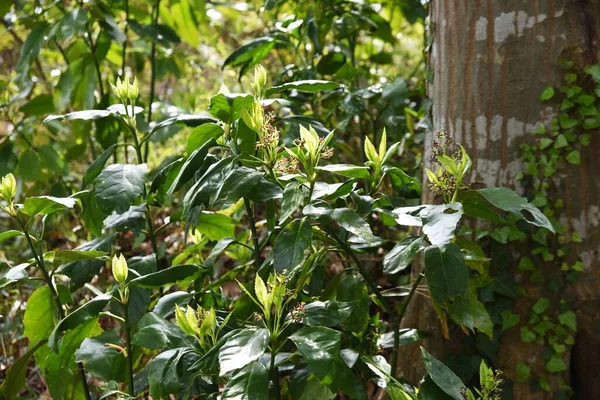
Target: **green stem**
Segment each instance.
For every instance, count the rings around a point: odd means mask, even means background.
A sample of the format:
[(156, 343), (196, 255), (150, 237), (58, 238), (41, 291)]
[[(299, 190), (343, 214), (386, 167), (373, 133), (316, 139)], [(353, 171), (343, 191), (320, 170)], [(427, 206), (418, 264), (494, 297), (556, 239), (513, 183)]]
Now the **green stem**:
[(130, 395), (135, 398), (134, 384), (133, 363), (133, 358), (131, 338), (131, 332), (129, 320), (128, 309), (128, 303), (122, 303), (123, 313), (124, 318), (126, 339), (128, 366), (128, 390)]
[[(394, 347), (392, 356), (392, 360), (396, 359), (397, 363), (397, 358), (399, 339), (399, 332), (400, 326), (399, 321), (394, 310), (385, 297), (381, 293), (375, 282), (370, 277), (367, 270), (351, 248), (345, 241), (341, 240), (335, 232), (330, 231), (330, 233), (334, 239), (338, 242), (347, 255), (349, 255), (357, 267), (364, 280), (375, 295), (390, 317), (390, 324), (394, 330)], [(391, 375), (395, 378), (396, 371), (392, 365)]]
[[(277, 350), (273, 350), (272, 349), (270, 364), (270, 369), (269, 369), (272, 382), (273, 382), (273, 391), (276, 399), (279, 400), (281, 399), (281, 393), (278, 368), (275, 365)], [(275, 345), (271, 348), (275, 349)]]
[(250, 221), (250, 228), (252, 233), (254, 249), (254, 254), (257, 271), (260, 267), (261, 263), (260, 252), (260, 247), (258, 233), (256, 228), (256, 224), (253, 211), (251, 207), (250, 201), (244, 196), (244, 202), (247, 214)]
[[(147, 120), (148, 126), (152, 120), (152, 104), (154, 100), (155, 94), (156, 67), (156, 42), (153, 40), (151, 50), (151, 70), (150, 91), (148, 107)], [(153, 23), (155, 27), (158, 22), (159, 12), (160, 0), (157, 0), (155, 6), (153, 10)], [(149, 151), (149, 142), (147, 141), (144, 145), (144, 158), (147, 162)]]
[(397, 318), (396, 325), (394, 331), (394, 349), (392, 355), (391, 370), (393, 375), (395, 375), (397, 368), (398, 361), (399, 339), (399, 333), (400, 325), (407, 310), (408, 306), (424, 276), (424, 269), (418, 276), (413, 284), (409, 293), (403, 303), (400, 311)]
[(126, 0), (124, 1), (125, 15), (125, 21), (124, 34), (125, 38), (123, 42), (122, 49), (122, 61), (121, 76), (125, 76), (126, 63), (127, 59), (126, 55), (127, 49), (127, 37), (128, 31), (129, 9), (129, 2), (130, 1)]
[[(49, 273), (42, 256), (40, 256), (30, 236), (26, 226), (19, 218), (15, 218), (21, 227), (38, 266), (44, 277), (44, 279), (51, 292), (51, 294), (55, 302), (60, 320), (64, 320), (65, 315), (62, 303), (60, 299), (59, 295), (54, 286), (52, 278)], [(77, 365), (86, 400), (91, 400), (91, 397), (87, 380), (85, 369), (82, 363), (78, 362)]]
[[(148, 230), (148, 234), (150, 238), (153, 251), (155, 255), (156, 261), (159, 265), (159, 255), (156, 237), (153, 225), (150, 210), (150, 206), (146, 203), (145, 211), (147, 223)], [(137, 131), (129, 124), (127, 124), (131, 132), (138, 161), (139, 165), (144, 163), (144, 159), (142, 155), (141, 148), (137, 135)], [(144, 183), (143, 192), (144, 200), (147, 200), (147, 191)], [(135, 119), (135, 116), (131, 117)]]

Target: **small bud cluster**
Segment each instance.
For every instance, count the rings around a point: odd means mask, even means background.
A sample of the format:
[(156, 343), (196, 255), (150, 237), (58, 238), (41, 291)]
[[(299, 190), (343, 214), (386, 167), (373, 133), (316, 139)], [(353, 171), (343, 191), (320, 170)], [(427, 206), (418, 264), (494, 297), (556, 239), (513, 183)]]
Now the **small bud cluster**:
[(257, 150), (270, 149), (274, 148), (276, 149), (279, 143), (280, 136), (279, 131), (275, 125), (274, 126), (275, 115), (272, 111), (265, 116), (264, 123), (260, 130), (259, 135), (259, 141), (256, 145)]
[(293, 157), (282, 157), (277, 160), (274, 168), (278, 172), (282, 174), (292, 174), (296, 172), (298, 167), (298, 160)]
[(442, 197), (449, 202), (453, 198), (456, 193), (463, 190), (468, 190), (469, 186), (463, 182), (464, 174), (470, 165), (470, 160), (466, 154), (465, 150), (460, 146), (453, 151), (451, 149), (454, 141), (446, 131), (437, 132), (436, 138), (433, 142), (433, 150), (430, 161), (438, 166), (437, 171), (434, 175), (433, 171), (427, 170), (428, 176), (430, 181), (428, 187), (435, 194)]
[(304, 302), (301, 302), (295, 306), (290, 312), (291, 318), (294, 323), (301, 323), (303, 319), (306, 315), (305, 304)]
[(123, 80), (117, 77), (116, 85), (110, 84), (114, 94), (122, 101), (125, 106), (129, 100), (133, 105), (137, 99), (139, 95), (139, 86), (137, 78), (134, 78), (133, 84), (129, 82), (129, 77), (125, 76)]

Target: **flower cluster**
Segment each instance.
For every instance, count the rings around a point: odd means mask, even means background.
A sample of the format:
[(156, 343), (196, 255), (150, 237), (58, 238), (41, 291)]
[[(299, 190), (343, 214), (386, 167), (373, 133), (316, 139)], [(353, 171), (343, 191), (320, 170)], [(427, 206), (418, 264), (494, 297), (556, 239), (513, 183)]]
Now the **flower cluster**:
[(453, 153), (451, 147), (454, 141), (445, 130), (436, 134), (437, 139), (433, 143), (433, 152), (430, 158), (431, 163), (437, 164), (437, 172), (427, 169), (425, 171), (429, 180), (429, 188), (433, 193), (442, 197), (446, 203), (454, 202), (458, 199), (458, 195), (460, 191), (468, 189), (468, 185), (463, 183), (464, 178), (471, 165), (471, 160), (462, 146), (459, 146)]
[(306, 315), (305, 304), (304, 302), (301, 302), (295, 306), (290, 312), (291, 318), (294, 323), (301, 323), (303, 319)]
[(280, 157), (277, 161), (274, 167), (275, 170), (281, 174), (292, 174), (296, 172), (298, 167), (298, 162), (297, 158), (293, 157)]

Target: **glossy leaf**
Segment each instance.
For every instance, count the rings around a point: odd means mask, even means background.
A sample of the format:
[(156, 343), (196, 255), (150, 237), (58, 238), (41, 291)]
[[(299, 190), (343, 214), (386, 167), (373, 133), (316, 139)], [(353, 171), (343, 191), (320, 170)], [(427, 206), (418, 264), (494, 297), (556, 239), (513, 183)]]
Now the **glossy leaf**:
[(254, 361), (232, 375), (226, 384), (221, 395), (221, 399), (250, 400), (267, 400), (269, 397), (269, 379), (267, 369), (261, 363)]
[(183, 285), (197, 279), (201, 276), (206, 273), (206, 269), (197, 265), (176, 265), (163, 270), (148, 274), (131, 280), (129, 284), (132, 286), (137, 286), (145, 288), (157, 288), (178, 284)]
[(456, 400), (464, 400), (462, 392), (465, 386), (461, 380), (445, 365), (430, 354), (421, 346), (422, 357), (425, 364), (425, 367), (435, 384), (451, 397)]
[(85, 173), (82, 180), (82, 189), (93, 182), (100, 174), (104, 168), (108, 160), (112, 155), (116, 149), (116, 145), (111, 145), (97, 158), (93, 162), (88, 168)]
[(433, 298), (438, 301), (444, 303), (448, 298), (464, 294), (467, 291), (469, 272), (460, 250), (456, 244), (450, 243), (443, 249), (436, 246), (431, 246), (425, 249), (425, 273), (430, 291)]
[(467, 327), (472, 330), (477, 329), (491, 337), (493, 332), (493, 323), (483, 304), (478, 300), (476, 294), (469, 291), (465, 295), (457, 296), (452, 304), (448, 306), (448, 312), (454, 321), (459, 324)]
[(0, 233), (0, 243), (6, 240), (12, 239), (12, 238), (20, 236), (23, 236), (23, 233), (19, 231), (15, 230), (10, 230)]
[(268, 95), (288, 90), (296, 90), (300, 92), (315, 93), (321, 91), (328, 91), (336, 89), (340, 87), (341, 85), (335, 82), (322, 80), (306, 80), (300, 81), (290, 82), (277, 86), (272, 87), (266, 91)]
[(279, 272), (286, 270), (288, 273), (292, 271), (301, 264), (305, 257), (305, 253), (310, 247), (312, 240), (312, 229), (310, 221), (306, 220), (296, 220), (289, 224), (276, 238), (274, 248), (274, 269)]
[(223, 214), (203, 211), (196, 226), (196, 230), (207, 236), (212, 241), (218, 241), (224, 238), (229, 238), (234, 236), (234, 232), (237, 222), (235, 219)]
[(165, 320), (154, 313), (151, 312), (144, 315), (139, 321), (135, 332), (132, 338), (132, 344), (150, 349), (173, 348), (184, 347), (192, 344), (194, 339), (187, 335), (176, 325)]
[(366, 179), (370, 179), (369, 167), (364, 167), (346, 164), (332, 164), (324, 166), (318, 168), (319, 171), (324, 171), (333, 173), (341, 175), (347, 177), (351, 178)]
[(331, 218), (339, 224), (344, 229), (369, 243), (378, 241), (378, 238), (374, 236), (368, 223), (360, 217), (360, 215), (354, 210), (347, 208), (338, 208), (331, 211)]
[(101, 335), (85, 339), (75, 353), (75, 361), (83, 363), (87, 372), (100, 378), (105, 381), (116, 380), (118, 381), (122, 379), (122, 374), (126, 373), (126, 360), (123, 354), (118, 352), (115, 348), (105, 345), (108, 343), (118, 345), (122, 345), (122, 338), (113, 330), (105, 332)]
[(312, 373), (320, 379), (322, 383), (328, 385), (334, 381), (336, 372), (336, 361), (340, 356), (340, 333), (334, 330), (323, 327), (305, 327), (295, 332), (290, 338), (297, 347), (299, 352), (308, 364)]
[[(58, 271), (63, 274), (71, 278), (71, 289), (73, 290), (79, 288), (92, 279), (106, 263), (105, 261), (92, 258), (93, 259), (86, 259), (62, 265)], [(110, 251), (114, 235), (106, 235), (93, 240), (79, 246), (74, 250), (85, 251), (100, 251), (104, 253)]]
[(260, 329), (245, 329), (230, 337), (220, 349), (219, 353), (219, 357), (220, 376), (223, 376), (231, 372), (242, 368), (256, 360), (265, 352), (270, 337), (268, 329), (258, 328)]
[(407, 268), (421, 249), (422, 239), (421, 237), (408, 237), (403, 240), (394, 247), (383, 259), (383, 271), (387, 274), (394, 274), (402, 271)]
[(288, 219), (296, 211), (301, 207), (304, 202), (307, 195), (308, 195), (308, 191), (305, 186), (299, 183), (294, 182), (287, 185), (284, 190), (279, 221), (281, 223)]
[(96, 179), (95, 186), (95, 193), (100, 207), (104, 212), (108, 213), (114, 210), (119, 214), (126, 212), (136, 199), (143, 194), (147, 168), (146, 164), (135, 165), (127, 164), (113, 164), (105, 168)]
[(48, 196), (41, 196), (39, 197), (30, 197), (26, 199), (20, 211), (25, 214), (31, 217), (38, 215), (48, 215), (58, 211), (69, 209), (73, 208), (77, 200), (73, 198), (60, 198)]

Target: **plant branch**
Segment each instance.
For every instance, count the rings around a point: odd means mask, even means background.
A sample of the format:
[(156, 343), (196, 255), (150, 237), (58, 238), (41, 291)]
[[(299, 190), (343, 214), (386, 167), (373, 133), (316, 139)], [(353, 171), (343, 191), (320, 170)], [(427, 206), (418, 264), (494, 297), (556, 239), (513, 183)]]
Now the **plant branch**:
[(252, 233), (254, 248), (254, 254), (256, 266), (257, 269), (260, 268), (261, 263), (260, 256), (260, 251), (261, 253), (258, 234), (256, 227), (256, 223), (251, 205), (249, 200), (244, 196), (244, 202), (245, 206), (250, 222), (250, 228)]
[[(149, 126), (152, 119), (152, 105), (154, 101), (155, 91), (156, 69), (156, 41), (153, 40), (151, 50), (151, 69), (150, 92), (148, 105), (147, 122)], [(156, 26), (158, 22), (160, 1), (161, 0), (157, 0), (154, 7), (153, 12), (153, 24)], [(149, 142), (144, 143), (144, 158), (147, 162), (149, 151)]]
[(133, 356), (131, 338), (131, 332), (129, 318), (128, 307), (128, 303), (122, 303), (124, 322), (125, 326), (126, 342), (127, 351), (128, 369), (128, 390), (131, 397), (135, 398), (134, 380), (133, 367)]
[[(46, 283), (50, 290), (55, 302), (60, 320), (64, 320), (65, 316), (63, 306), (58, 293), (54, 286), (52, 278), (49, 273), (42, 256), (38, 252), (30, 236), (26, 225), (17, 217), (15, 218), (21, 227), (38, 266), (44, 277)], [(91, 397), (87, 381), (86, 371), (83, 365), (80, 361), (77, 365), (86, 400), (91, 400)]]

